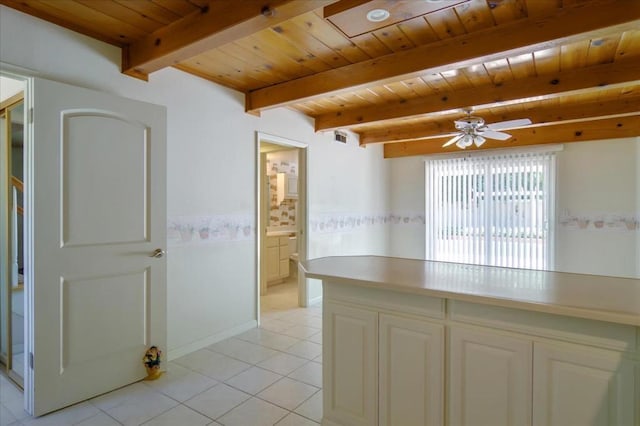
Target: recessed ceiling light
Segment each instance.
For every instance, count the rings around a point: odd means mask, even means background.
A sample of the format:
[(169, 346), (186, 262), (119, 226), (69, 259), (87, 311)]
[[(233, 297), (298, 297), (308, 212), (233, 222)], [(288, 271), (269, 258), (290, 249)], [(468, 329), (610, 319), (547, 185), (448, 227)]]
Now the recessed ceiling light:
[(380, 22), (385, 20), (389, 18), (390, 14), (388, 10), (384, 9), (373, 9), (368, 12), (366, 16), (367, 20), (371, 21), (372, 22)]

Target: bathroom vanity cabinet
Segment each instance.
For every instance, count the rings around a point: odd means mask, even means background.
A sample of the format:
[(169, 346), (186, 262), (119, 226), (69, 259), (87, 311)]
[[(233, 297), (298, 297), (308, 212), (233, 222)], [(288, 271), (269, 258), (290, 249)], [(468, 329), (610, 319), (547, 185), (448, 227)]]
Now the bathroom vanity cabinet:
[(280, 282), (289, 276), (289, 235), (285, 235), (267, 236), (266, 243), (266, 259), (267, 281), (268, 284)]

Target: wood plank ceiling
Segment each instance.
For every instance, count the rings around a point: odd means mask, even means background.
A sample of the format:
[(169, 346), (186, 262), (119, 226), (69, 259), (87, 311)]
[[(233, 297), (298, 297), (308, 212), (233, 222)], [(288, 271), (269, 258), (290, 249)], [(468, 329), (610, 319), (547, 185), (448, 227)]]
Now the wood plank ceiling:
[[(314, 118), (317, 131), (348, 129), (359, 134), (361, 144), (384, 143), (385, 158), (457, 151), (457, 146), (441, 147), (456, 132), (452, 122), (470, 111), (490, 123), (520, 118), (531, 118), (532, 124), (523, 128), (506, 130), (514, 136), (506, 142), (488, 140), (481, 149), (538, 144), (640, 136), (640, 1), (629, 0), (245, 0), (0, 0), (2, 4), (123, 48), (123, 72), (142, 79), (168, 65), (245, 93), (247, 112), (255, 113), (274, 107), (289, 107)], [(376, 8), (388, 9), (392, 16), (380, 23), (370, 23), (365, 13)]]

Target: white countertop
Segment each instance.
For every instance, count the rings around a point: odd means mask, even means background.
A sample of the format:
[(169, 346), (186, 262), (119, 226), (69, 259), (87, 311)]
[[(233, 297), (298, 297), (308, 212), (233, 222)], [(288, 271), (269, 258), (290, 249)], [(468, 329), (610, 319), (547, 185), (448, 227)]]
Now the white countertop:
[(640, 279), (624, 278), (496, 267), (373, 256), (345, 256), (320, 258), (303, 262), (302, 266), (308, 278), (328, 279), (334, 282), (393, 290), (466, 301), (605, 321), (640, 326)]
[(295, 230), (291, 231), (269, 231), (266, 233), (267, 237), (290, 236), (289, 235), (295, 234)]
[(295, 226), (268, 226), (266, 232), (267, 230), (266, 234), (269, 238), (269, 236), (286, 236), (292, 234), (296, 234), (297, 230)]

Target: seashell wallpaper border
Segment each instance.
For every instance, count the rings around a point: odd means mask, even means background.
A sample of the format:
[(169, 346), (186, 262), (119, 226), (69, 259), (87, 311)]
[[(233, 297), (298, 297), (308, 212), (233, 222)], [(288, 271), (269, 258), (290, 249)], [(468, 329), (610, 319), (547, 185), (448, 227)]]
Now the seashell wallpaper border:
[[(234, 215), (169, 216), (167, 232), (168, 244), (174, 246), (208, 244), (235, 241), (246, 241), (255, 240), (255, 216), (251, 213)], [(357, 230), (379, 226), (419, 224), (424, 226), (425, 220), (424, 215), (420, 213), (394, 214), (390, 213), (328, 213), (326, 214), (312, 215), (309, 220), (309, 233), (314, 234), (323, 234), (339, 232), (352, 232)]]
[(629, 213), (593, 212), (580, 212), (569, 214), (563, 214), (559, 217), (558, 224), (563, 228), (577, 230), (619, 231), (635, 231), (640, 230), (640, 214)]
[(391, 213), (379, 213), (375, 214), (363, 213), (333, 213), (329, 214), (312, 215), (309, 222), (311, 233), (350, 232), (358, 229), (384, 225), (401, 225), (418, 224), (425, 225), (425, 220), (424, 215), (420, 213), (397, 214)]
[[(236, 215), (182, 216), (169, 217), (167, 239), (169, 245), (202, 244), (235, 241), (246, 241), (255, 240), (255, 217), (253, 213), (245, 213)], [(330, 213), (311, 215), (309, 222), (309, 233), (314, 234), (320, 234), (348, 232), (381, 226), (412, 225), (425, 225), (425, 215), (418, 212), (412, 213)], [(630, 232), (640, 231), (640, 214), (623, 213), (582, 212), (569, 215), (565, 213), (558, 218), (559, 227), (571, 230), (622, 231)]]
[(167, 233), (167, 240), (169, 245), (201, 244), (221, 242), (255, 240), (255, 216), (251, 212), (246, 214), (230, 215), (190, 216), (183, 216), (169, 217)]

